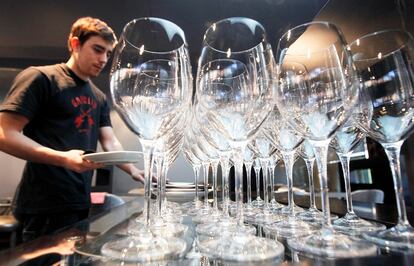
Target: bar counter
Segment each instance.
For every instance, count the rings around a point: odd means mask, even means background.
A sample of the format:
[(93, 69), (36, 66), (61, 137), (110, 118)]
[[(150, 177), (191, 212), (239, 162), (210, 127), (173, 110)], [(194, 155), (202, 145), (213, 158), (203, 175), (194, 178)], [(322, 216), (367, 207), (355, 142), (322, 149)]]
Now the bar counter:
[[(212, 261), (205, 257), (195, 260), (180, 259), (176, 260), (139, 264), (120, 261), (111, 261), (101, 255), (100, 249), (104, 243), (125, 234), (130, 220), (142, 213), (143, 197), (136, 197), (117, 207), (80, 222), (53, 235), (41, 237), (33, 241), (21, 244), (14, 248), (0, 252), (0, 265), (47, 265), (40, 263), (48, 258), (58, 259), (61, 265), (277, 265), (281, 262), (254, 262), (248, 263), (222, 262)], [(382, 251), (380, 255), (373, 257), (356, 258), (332, 260), (316, 259), (301, 257), (293, 263), (289, 257), (289, 250), (286, 248), (285, 259), (281, 265), (391, 265), (413, 265), (414, 254), (405, 254), (386, 251)], [(362, 217), (383, 223), (388, 227), (393, 225), (397, 218), (397, 211), (395, 206), (354, 202), (354, 207), (357, 214)], [(330, 199), (331, 211), (341, 216), (347, 210), (345, 201), (337, 199)], [(185, 216), (182, 222), (189, 225), (190, 230), (186, 233), (185, 238), (190, 248), (194, 233), (194, 227), (189, 216)], [(309, 198), (302, 196), (295, 196), (296, 203), (301, 206), (307, 206)], [(414, 217), (412, 209), (408, 208), (409, 221), (413, 224)], [(278, 200), (285, 203), (287, 199), (286, 194), (278, 194)]]

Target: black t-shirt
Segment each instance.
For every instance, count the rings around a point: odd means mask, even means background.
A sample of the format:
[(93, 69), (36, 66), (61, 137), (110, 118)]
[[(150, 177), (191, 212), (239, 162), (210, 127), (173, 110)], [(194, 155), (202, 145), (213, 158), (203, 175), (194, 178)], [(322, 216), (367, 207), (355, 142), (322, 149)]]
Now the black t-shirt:
[[(63, 151), (74, 149), (87, 150), (96, 150), (100, 127), (111, 126), (108, 106), (105, 95), (91, 82), (86, 82), (78, 77), (64, 63), (50, 66), (31, 67), (21, 72), (16, 78), (5, 100), (1, 106), (0, 111), (16, 112), (28, 118), (29, 122), (23, 130), (23, 134), (44, 146)], [(15, 214), (35, 214), (86, 209), (90, 207), (90, 194), (92, 171), (80, 174), (64, 168), (45, 164), (35, 163), (28, 161), (24, 169), (22, 179), (17, 189), (13, 206)]]

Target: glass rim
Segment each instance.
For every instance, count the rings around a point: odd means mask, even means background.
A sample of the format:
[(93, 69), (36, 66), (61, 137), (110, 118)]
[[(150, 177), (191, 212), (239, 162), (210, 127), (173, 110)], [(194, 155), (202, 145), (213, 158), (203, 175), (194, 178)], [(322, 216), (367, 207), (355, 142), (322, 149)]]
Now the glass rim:
[(313, 21), (305, 23), (300, 24), (293, 27), (284, 32), (280, 38), (279, 37), (279, 41), (282, 40), (283, 36), (287, 35), (289, 31), (296, 30), (296, 29), (305, 27), (313, 25), (323, 25), (335, 28), (342, 37), (343, 35), (343, 34), (339, 27), (334, 23), (328, 21), (324, 21), (320, 20), (322, 21)]
[[(180, 34), (180, 35), (183, 41), (183, 43), (178, 47), (177, 48), (166, 51), (154, 51), (145, 49), (142, 49), (142, 53), (147, 52), (145, 53), (160, 54), (167, 54), (174, 53), (179, 50), (183, 48), (187, 48), (187, 45), (185, 35), (182, 29), (176, 24), (168, 20), (162, 18), (154, 17), (144, 17), (140, 18), (137, 18), (130, 21), (125, 25), (122, 31), (121, 35), (123, 40), (130, 45), (136, 49), (141, 50), (141, 48), (136, 46), (129, 41), (127, 37), (126, 39), (123, 34), (125, 33), (127, 28), (131, 25), (134, 24), (139, 21), (146, 21), (144, 20), (153, 21), (163, 21), (169, 23), (170, 23), (176, 27), (176, 28), (180, 30), (176, 32)], [(119, 45), (122, 42), (118, 42)]]
[[(232, 54), (240, 54), (248, 52), (255, 49), (257, 47), (264, 43), (267, 43), (266, 38), (266, 33), (265, 29), (262, 24), (255, 20), (250, 18), (244, 17), (228, 17), (230, 18), (225, 18), (215, 22), (211, 25), (209, 26), (205, 32), (203, 38), (203, 43), (207, 44), (202, 47), (207, 47), (213, 50), (214, 51), (226, 54), (228, 53), (228, 51), (224, 51), (220, 49), (213, 47), (210, 43), (206, 41), (206, 34), (209, 32), (213, 25), (215, 25), (219, 23), (222, 23), (231, 19), (244, 19), (255, 22), (262, 29), (263, 33), (263, 38), (254, 46), (250, 47), (250, 48), (238, 51), (231, 51)], [(265, 51), (272, 48), (265, 47)]]
[[(311, 52), (313, 53), (326, 51), (327, 49), (331, 49), (333, 45), (339, 41), (343, 42), (342, 46), (344, 46), (344, 50), (346, 50), (347, 46), (348, 43), (347, 43), (341, 30), (337, 25), (331, 22), (327, 21), (313, 21), (301, 24), (289, 29), (285, 32), (282, 35), (278, 40), (277, 51), (276, 55), (278, 56), (280, 48), (280, 43), (286, 39), (285, 36), (289, 34), (293, 30), (299, 29), (300, 28), (304, 28), (313, 25), (324, 25), (328, 27), (329, 28), (333, 28), (338, 34), (338, 35), (335, 41), (330, 43), (329, 45), (324, 48), (321, 48)], [(308, 55), (304, 55), (300, 54), (302, 55), (295, 55), (298, 56), (306, 56)], [(289, 53), (284, 54), (288, 54), (289, 56)]]
[[(393, 50), (384, 55), (382, 55), (382, 58), (386, 57), (398, 51), (407, 46), (407, 45), (410, 41), (414, 42), (414, 39), (410, 32), (406, 31), (402, 29), (384, 29), (382, 30), (381, 30), (362, 35), (357, 38), (349, 44), (348, 44), (347, 48), (352, 54), (352, 50), (351, 47), (355, 46), (356, 43), (361, 41), (361, 40), (381, 35), (385, 33), (398, 33), (405, 37), (403, 44), (397, 47), (392, 49)], [(353, 61), (357, 61), (360, 62), (367, 61), (376, 60), (379, 58), (377, 57), (369, 57), (371, 58), (361, 59), (354, 59), (353, 57)], [(356, 45), (357, 47), (360, 45)]]

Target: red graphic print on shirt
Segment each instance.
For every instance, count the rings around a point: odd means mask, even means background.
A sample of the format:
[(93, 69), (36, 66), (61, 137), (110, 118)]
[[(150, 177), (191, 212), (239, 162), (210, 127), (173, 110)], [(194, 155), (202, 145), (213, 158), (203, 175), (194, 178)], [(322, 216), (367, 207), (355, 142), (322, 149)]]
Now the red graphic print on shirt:
[(84, 133), (89, 134), (92, 128), (95, 123), (92, 113), (93, 110), (96, 109), (97, 105), (96, 101), (88, 96), (80, 96), (73, 98), (71, 101), (72, 105), (79, 110), (79, 114), (76, 117), (74, 121), (75, 126), (78, 130), (80, 133)]

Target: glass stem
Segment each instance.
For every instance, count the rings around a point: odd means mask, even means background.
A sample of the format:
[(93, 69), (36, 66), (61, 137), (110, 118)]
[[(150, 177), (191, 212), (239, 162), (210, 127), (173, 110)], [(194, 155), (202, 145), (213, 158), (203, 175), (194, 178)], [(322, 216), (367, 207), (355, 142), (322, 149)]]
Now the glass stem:
[(229, 176), (229, 156), (222, 156), (220, 161), (222, 172), (222, 194), (223, 212), (225, 217), (229, 216), (228, 207), (229, 201), (230, 203), (229, 194), (229, 180), (228, 182)]
[(251, 193), (251, 171), (252, 163), (250, 162), (245, 162), (244, 164), (246, 169), (247, 181), (247, 201), (248, 205), (251, 205), (252, 200)]
[(163, 181), (164, 175), (164, 157), (162, 156), (156, 156), (155, 161), (156, 159), (157, 177), (158, 175), (157, 182), (157, 186), (158, 194), (157, 198), (158, 204), (157, 213), (161, 218), (162, 213), (162, 209), (163, 197), (162, 192), (163, 194), (163, 188), (162, 188), (164, 180)]
[(288, 192), (288, 205), (289, 209), (291, 212), (291, 214), (294, 214), (294, 206), (295, 208), (293, 193), (293, 168), (295, 160), (295, 151), (292, 151), (288, 152), (283, 152), (282, 155), (285, 164), (285, 168), (287, 180)]
[(204, 187), (204, 207), (207, 208), (209, 204), (208, 201), (208, 183), (209, 167), (209, 163), (203, 163), (203, 167)]
[(167, 175), (168, 175), (169, 165), (164, 158), (163, 167), (162, 177), (161, 188), (161, 198), (162, 202), (161, 207), (161, 211), (165, 211), (167, 207), (166, 187)]
[(270, 166), (268, 167), (269, 171), (270, 186), (270, 200), (272, 200), (276, 201), (275, 192), (275, 184), (274, 180), (275, 174), (275, 168), (276, 166), (274, 162), (270, 162)]
[(322, 224), (322, 235), (327, 236), (332, 235), (333, 231), (330, 214), (329, 196), (328, 192), (329, 190), (328, 186), (327, 171), (327, 156), (330, 139), (322, 141), (310, 141), (313, 147), (317, 164), (320, 181), (320, 186), (322, 197), (322, 209), (324, 217), (324, 220)]
[(196, 204), (199, 200), (199, 190), (198, 185), (199, 175), (200, 165), (194, 165), (193, 168), (194, 175), (195, 191), (195, 196), (194, 200)]
[(349, 153), (340, 154), (340, 153), (337, 154), (340, 160), (342, 167), (344, 179), (346, 196), (347, 209), (347, 213), (352, 214), (354, 214), (352, 199), (351, 191), (350, 176), (350, 157), (352, 153), (353, 152), (349, 152)]
[(237, 207), (236, 212), (237, 212), (236, 217), (236, 221), (237, 219), (238, 226), (244, 226), (244, 222), (243, 193), (243, 158), (244, 150), (246, 147), (246, 143), (237, 143), (237, 147), (235, 147), (233, 151), (233, 155), (235, 171), (235, 191)]
[(397, 227), (405, 227), (410, 226), (407, 218), (406, 209), (403, 191), (402, 181), (401, 177), (400, 160), (400, 152), (403, 141), (392, 143), (381, 143), (384, 148), (390, 163), (391, 170), (393, 178), (395, 194), (396, 194), (396, 200), (398, 212), (398, 222)]
[(258, 166), (254, 166), (255, 175), (256, 181), (256, 199), (258, 200), (262, 199), (260, 197), (260, 167)]
[(148, 228), (150, 223), (151, 197), (151, 186), (152, 174), (154, 151), (154, 146), (152, 141), (147, 141), (141, 140), (141, 143), (144, 156), (144, 208), (143, 212), (145, 216), (145, 223)]
[(265, 208), (268, 208), (269, 199), (268, 186), (268, 179), (267, 164), (268, 164), (266, 159), (259, 158), (260, 162), (263, 176), (263, 182), (264, 204)]
[(314, 186), (313, 173), (314, 163), (315, 159), (304, 159), (307, 168), (308, 176), (309, 188), (310, 196), (310, 200), (309, 209), (316, 209), (315, 198), (315, 190)]
[(214, 211), (218, 211), (218, 205), (217, 188), (218, 190), (217, 181), (217, 174), (219, 162), (218, 160), (213, 160), (211, 163), (212, 170), (213, 188), (213, 207)]

